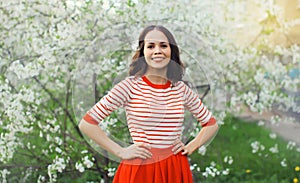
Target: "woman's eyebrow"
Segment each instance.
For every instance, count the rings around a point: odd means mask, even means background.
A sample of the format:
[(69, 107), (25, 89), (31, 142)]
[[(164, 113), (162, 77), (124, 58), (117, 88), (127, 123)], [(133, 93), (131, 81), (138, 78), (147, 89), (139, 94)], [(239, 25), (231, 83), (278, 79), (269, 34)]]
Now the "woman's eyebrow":
[[(158, 41), (148, 41), (150, 40), (146, 41), (148, 40), (144, 41), (149, 44), (154, 44)], [(159, 44), (168, 44), (168, 42), (162, 41), (163, 42), (159, 42)]]

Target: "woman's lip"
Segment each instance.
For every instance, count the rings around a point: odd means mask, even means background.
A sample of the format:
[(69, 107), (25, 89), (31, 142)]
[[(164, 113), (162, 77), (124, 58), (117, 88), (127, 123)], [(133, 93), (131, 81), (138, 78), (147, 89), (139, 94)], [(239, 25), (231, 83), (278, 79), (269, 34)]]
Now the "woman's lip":
[(166, 58), (162, 57), (154, 57), (156, 58), (152, 58), (152, 60), (157, 61), (164, 60)]

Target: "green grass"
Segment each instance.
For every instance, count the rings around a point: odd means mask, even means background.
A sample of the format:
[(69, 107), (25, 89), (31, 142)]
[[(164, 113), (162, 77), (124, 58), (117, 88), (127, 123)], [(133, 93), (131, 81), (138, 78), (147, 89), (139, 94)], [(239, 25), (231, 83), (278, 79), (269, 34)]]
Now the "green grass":
[[(195, 163), (200, 166), (200, 171), (199, 173), (196, 169), (193, 171), (196, 182), (208, 183), (209, 182), (246, 182), (244, 183), (270, 182), (274, 183), (279, 182), (293, 182), (293, 178), (300, 178), (300, 172), (295, 172), (295, 167), (300, 165), (300, 152), (296, 152), (296, 146), (292, 150), (287, 148), (287, 142), (277, 136), (275, 139), (270, 138), (270, 130), (260, 126), (258, 126), (256, 122), (247, 122), (243, 120), (231, 117), (225, 120), (225, 124), (221, 126), (219, 132), (212, 142), (207, 148), (206, 154), (203, 156), (196, 153), (193, 154), (191, 160), (191, 165)], [(203, 177), (201, 172), (205, 172), (205, 167), (209, 166), (213, 160), (216, 163), (215, 168), (221, 172), (227, 168), (230, 170), (229, 175), (217, 175), (214, 177), (210, 176), (207, 178)], [(252, 153), (251, 142), (257, 141), (265, 147), (264, 150), (260, 150), (256, 153)], [(225, 156), (231, 156), (233, 159), (233, 164), (224, 163)], [(277, 143), (279, 152), (277, 153), (272, 153), (269, 149), (275, 145)], [(281, 166), (282, 159), (286, 159), (286, 167)], [(251, 170), (247, 174), (246, 170)]]

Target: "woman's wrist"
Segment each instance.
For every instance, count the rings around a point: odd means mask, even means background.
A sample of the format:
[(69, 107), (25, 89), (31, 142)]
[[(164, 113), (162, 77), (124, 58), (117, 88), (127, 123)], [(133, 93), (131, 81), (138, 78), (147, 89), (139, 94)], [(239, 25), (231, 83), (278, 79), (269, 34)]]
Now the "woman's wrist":
[(118, 158), (123, 159), (123, 150), (124, 152), (123, 146), (122, 148), (121, 146), (117, 148), (115, 152), (115, 154)]
[(188, 143), (186, 147), (188, 151), (188, 155), (191, 155), (195, 150), (199, 148), (199, 147), (195, 140), (192, 140), (192, 141)]

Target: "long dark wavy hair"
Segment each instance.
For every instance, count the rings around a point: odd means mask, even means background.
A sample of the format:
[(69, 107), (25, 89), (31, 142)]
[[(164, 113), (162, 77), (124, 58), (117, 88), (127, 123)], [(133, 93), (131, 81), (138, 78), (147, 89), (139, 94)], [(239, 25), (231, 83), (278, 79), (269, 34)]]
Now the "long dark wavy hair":
[(138, 47), (133, 57), (132, 56), (132, 61), (130, 65), (129, 74), (131, 76), (137, 76), (141, 77), (142, 76), (146, 73), (148, 65), (147, 65), (144, 54), (144, 47), (145, 41), (144, 41), (146, 36), (150, 31), (155, 30), (161, 31), (167, 38), (171, 49), (171, 56), (170, 61), (167, 67), (167, 78), (174, 84), (181, 80), (183, 76), (185, 67), (180, 58), (179, 49), (173, 35), (171, 33), (168, 29), (162, 26), (158, 25), (151, 25), (147, 27), (141, 32), (141, 33), (139, 37)]

